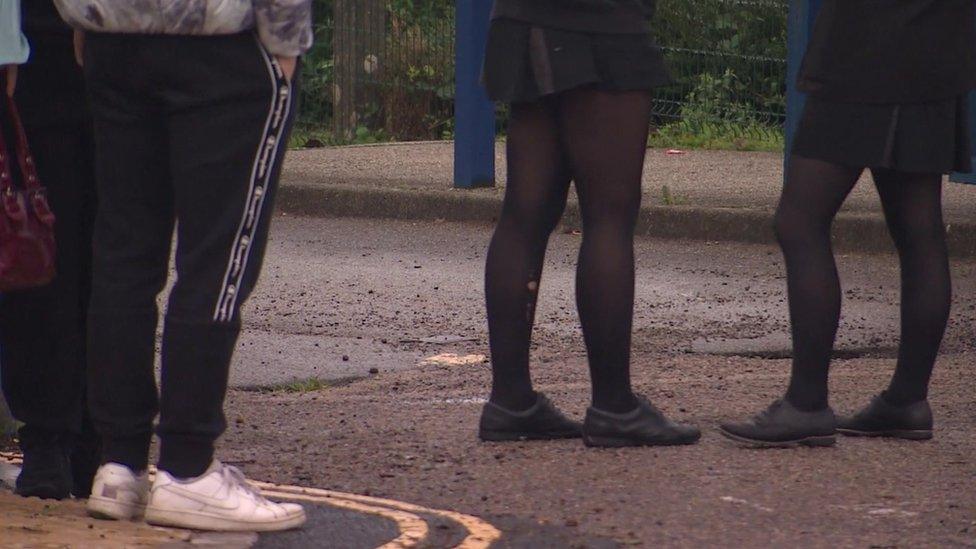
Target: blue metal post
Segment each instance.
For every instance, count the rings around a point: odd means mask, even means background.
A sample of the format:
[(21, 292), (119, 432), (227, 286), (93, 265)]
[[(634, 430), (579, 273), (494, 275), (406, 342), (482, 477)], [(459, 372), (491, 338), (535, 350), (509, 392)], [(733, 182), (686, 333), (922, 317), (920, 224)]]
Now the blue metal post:
[(794, 136), (799, 124), (805, 102), (805, 95), (798, 90), (796, 82), (813, 26), (822, 4), (822, 0), (791, 0), (789, 7), (787, 44), (788, 48), (787, 71), (787, 117), (785, 131), (785, 162), (788, 163)]
[[(969, 94), (970, 124), (970, 129), (973, 143), (976, 143), (976, 91)], [(955, 173), (951, 175), (950, 179), (956, 182), (976, 184), (976, 172), (970, 173)], [(972, 153), (973, 166), (976, 166), (976, 149)]]
[[(976, 93), (971, 93), (969, 97), (970, 107), (970, 117), (971, 131), (973, 134), (973, 142), (976, 143)], [(973, 184), (976, 184), (976, 172), (971, 173), (955, 173), (951, 175), (951, 180), (957, 182)], [(976, 166), (976, 152), (974, 150), (973, 159), (974, 166)]]
[(494, 154), (495, 136), (495, 116), (494, 107), (480, 83), (480, 78), (490, 18), (492, 0), (456, 0), (456, 64), (454, 186), (458, 188), (488, 187), (495, 184)]

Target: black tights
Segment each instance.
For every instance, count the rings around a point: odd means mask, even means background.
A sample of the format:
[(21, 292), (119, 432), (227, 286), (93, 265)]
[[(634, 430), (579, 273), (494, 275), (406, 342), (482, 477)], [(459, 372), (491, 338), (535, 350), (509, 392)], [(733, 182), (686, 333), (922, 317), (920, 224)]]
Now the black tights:
[[(824, 408), (828, 400), (828, 370), (841, 309), (841, 289), (830, 242), (830, 228), (832, 221), (863, 170), (811, 159), (793, 156), (775, 221), (775, 229), (786, 260), (790, 313), (794, 346), (792, 375), (786, 398), (797, 407), (808, 410)], [(942, 176), (937, 174), (915, 174), (875, 168), (872, 172), (882, 203), (887, 223), (900, 257), (901, 273), (901, 338), (896, 372), (885, 394), (886, 400), (894, 404), (907, 404), (927, 398), (928, 384), (948, 319), (951, 297), (951, 284), (941, 202)]]
[(530, 341), (544, 257), (549, 237), (563, 213), (571, 180), (575, 181), (582, 214), (583, 234), (577, 269), (577, 304), (590, 364), (594, 407), (610, 411), (629, 411), (637, 404), (630, 385), (629, 365), (634, 295), (634, 228), (640, 204), (642, 174), (652, 98), (646, 91), (613, 93), (590, 89), (575, 89), (535, 102), (512, 105), (507, 144), (508, 180), (502, 213), (489, 248), (486, 269), (486, 296), (493, 370), (492, 402), (511, 409), (527, 409), (535, 400), (529, 368)]

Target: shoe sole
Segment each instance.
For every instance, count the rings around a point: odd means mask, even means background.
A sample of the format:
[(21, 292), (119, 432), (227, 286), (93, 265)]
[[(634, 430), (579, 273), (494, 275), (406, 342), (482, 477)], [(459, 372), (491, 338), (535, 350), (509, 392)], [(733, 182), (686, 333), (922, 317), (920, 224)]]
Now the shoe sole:
[(896, 430), (874, 431), (863, 431), (851, 429), (840, 429), (836, 430), (843, 435), (853, 437), (863, 437), (876, 438), (881, 437), (920, 441), (925, 440), (929, 440), (933, 438), (933, 430)]
[(145, 521), (150, 525), (207, 531), (226, 532), (267, 532), (288, 530), (300, 527), (305, 523), (306, 517), (304, 513), (275, 521), (259, 523), (241, 520), (228, 519), (219, 515), (184, 511), (158, 509), (146, 508)]
[(116, 500), (99, 496), (90, 495), (86, 506), (88, 514), (94, 518), (105, 520), (138, 520), (145, 514), (145, 507), (137, 504), (121, 503)]
[(484, 442), (507, 442), (530, 441), (562, 440), (580, 438), (583, 435), (579, 432), (553, 432), (541, 433), (497, 431), (479, 431), (479, 439)]
[(784, 441), (767, 441), (747, 438), (730, 432), (720, 428), (719, 431), (725, 437), (745, 445), (755, 448), (791, 448), (803, 446), (808, 447), (829, 447), (836, 444), (836, 435), (830, 435), (806, 437), (799, 439)]
[(586, 447), (603, 448), (645, 447), (666, 446), (678, 446), (695, 444), (700, 440), (700, 436), (692, 438), (656, 441), (637, 440), (619, 437), (599, 437), (583, 436), (583, 442)]

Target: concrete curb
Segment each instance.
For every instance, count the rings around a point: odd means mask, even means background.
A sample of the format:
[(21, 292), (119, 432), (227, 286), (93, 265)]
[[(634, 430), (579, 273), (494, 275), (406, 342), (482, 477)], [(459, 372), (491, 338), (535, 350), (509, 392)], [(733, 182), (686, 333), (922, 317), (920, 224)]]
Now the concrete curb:
[[(435, 220), (481, 222), (489, 223), (496, 220), (501, 207), (502, 196), (476, 192), (447, 189), (440, 191), (352, 185), (311, 185), (285, 181), (279, 190), (277, 204), (279, 211), (293, 215), (377, 218), (429, 221)], [(757, 209), (643, 205), (637, 223), (637, 234), (661, 238), (758, 243), (774, 243), (772, 211)], [(892, 252), (893, 248), (883, 217), (876, 214), (842, 213), (834, 222), (834, 245), (838, 250), (853, 252)], [(976, 257), (976, 223), (948, 225), (949, 248), (954, 257)], [(562, 222), (569, 227), (579, 227), (578, 204), (571, 198)]]

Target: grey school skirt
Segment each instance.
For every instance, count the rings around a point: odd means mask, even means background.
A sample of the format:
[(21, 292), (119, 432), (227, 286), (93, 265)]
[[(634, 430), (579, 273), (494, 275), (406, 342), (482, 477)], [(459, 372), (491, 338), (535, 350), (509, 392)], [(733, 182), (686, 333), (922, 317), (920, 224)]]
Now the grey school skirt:
[(624, 91), (649, 89), (670, 83), (670, 79), (660, 48), (655, 44), (649, 32), (632, 34), (587, 33), (546, 28), (511, 19), (497, 19), (492, 21), (486, 48), (486, 54), (482, 79), (490, 99), (507, 103), (531, 102), (546, 96), (579, 87), (591, 86), (610, 91)]
[(968, 97), (960, 97), (929, 103), (884, 105), (834, 102), (812, 98), (808, 99), (793, 144), (792, 154), (855, 167), (884, 168), (913, 173), (947, 173), (955, 171), (968, 173), (972, 171), (972, 147)]

